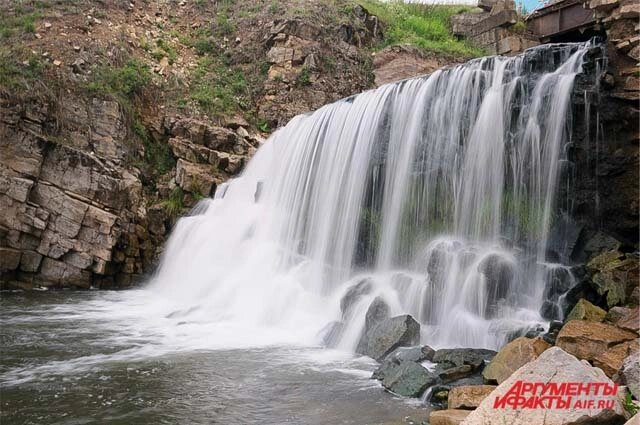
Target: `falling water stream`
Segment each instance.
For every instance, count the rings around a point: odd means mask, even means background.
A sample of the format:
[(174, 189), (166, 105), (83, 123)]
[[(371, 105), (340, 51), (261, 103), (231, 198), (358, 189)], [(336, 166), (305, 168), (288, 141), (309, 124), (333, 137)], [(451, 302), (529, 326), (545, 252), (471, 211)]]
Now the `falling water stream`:
[[(359, 94), (294, 118), (259, 149), (241, 176), (219, 187), (213, 199), (202, 201), (189, 215), (177, 221), (157, 271), (145, 289), (117, 294), (96, 294), (70, 302), (26, 304), (25, 308), (3, 310), (4, 340), (9, 342), (3, 354), (0, 382), (10, 401), (31, 395), (55, 406), (53, 395), (85, 383), (87, 394), (98, 394), (97, 385), (112, 386), (135, 375), (135, 380), (198, 394), (202, 401), (220, 407), (203, 413), (191, 422), (250, 423), (283, 423), (283, 412), (298, 409), (298, 423), (315, 423), (309, 418), (333, 412), (333, 423), (361, 423), (387, 419), (390, 411), (413, 409), (400, 401), (387, 408), (379, 396), (358, 396), (356, 390), (379, 390), (368, 378), (372, 362), (352, 355), (362, 334), (366, 312), (374, 299), (386, 303), (392, 315), (410, 314), (421, 324), (422, 342), (435, 347), (466, 347), (499, 348), (508, 338), (561, 317), (562, 294), (573, 284), (569, 268), (550, 256), (547, 249), (552, 224), (560, 212), (556, 192), (562, 177), (571, 128), (570, 105), (574, 78), (581, 70), (588, 43), (538, 46), (516, 57), (489, 57)], [(111, 413), (132, 424), (142, 408), (161, 419), (164, 406), (177, 418), (189, 414), (189, 403), (198, 406), (197, 396), (185, 405), (170, 396), (163, 405), (142, 382), (124, 411)], [(71, 338), (68, 347), (60, 346), (21, 362), (21, 347), (45, 347), (56, 338)], [(332, 349), (322, 349), (328, 326), (341, 321), (344, 329), (332, 342)], [(367, 288), (345, 309), (344, 297), (358, 284)], [(247, 393), (247, 410), (238, 409), (242, 392), (252, 387), (256, 394)], [(303, 397), (297, 389), (306, 380), (315, 386)], [(277, 407), (288, 394), (294, 405)], [(336, 408), (337, 400), (350, 401), (345, 409)], [(317, 410), (310, 409), (309, 397), (317, 403)], [(189, 377), (190, 385), (171, 365)], [(270, 408), (260, 405), (260, 393)], [(33, 383), (47, 383), (39, 391)], [(206, 391), (222, 391), (220, 398)]]

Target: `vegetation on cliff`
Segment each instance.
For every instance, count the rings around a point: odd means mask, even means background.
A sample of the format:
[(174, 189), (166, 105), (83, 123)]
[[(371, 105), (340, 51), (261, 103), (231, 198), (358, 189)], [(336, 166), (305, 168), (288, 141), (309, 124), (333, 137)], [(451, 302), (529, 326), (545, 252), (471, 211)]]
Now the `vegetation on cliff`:
[(450, 19), (453, 15), (469, 11), (473, 7), (460, 5), (447, 5), (441, 4), (431, 5), (411, 3), (406, 3), (398, 1), (384, 2), (377, 0), (362, 0), (361, 4), (380, 19), (386, 27), (384, 40), (376, 47), (381, 48), (391, 45), (413, 45), (431, 51), (465, 57), (474, 57), (483, 55), (483, 50), (467, 41), (456, 38), (451, 32)]

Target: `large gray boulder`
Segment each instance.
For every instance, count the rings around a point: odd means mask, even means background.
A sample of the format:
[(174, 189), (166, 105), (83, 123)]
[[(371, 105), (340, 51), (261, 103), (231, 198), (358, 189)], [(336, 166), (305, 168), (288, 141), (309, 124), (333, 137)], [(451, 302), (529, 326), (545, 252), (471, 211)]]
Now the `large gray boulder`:
[(365, 325), (360, 339), (357, 346), (356, 351), (358, 353), (364, 353), (367, 349), (369, 339), (369, 335), (374, 327), (381, 322), (390, 317), (390, 309), (387, 303), (380, 297), (376, 297), (367, 310), (365, 317)]
[(404, 362), (412, 362), (419, 363), (425, 361), (429, 361), (432, 359), (435, 352), (431, 347), (424, 345), (425, 346), (403, 347), (398, 348), (388, 355), (385, 358), (382, 363), (373, 373), (372, 378), (381, 380), (394, 369)]
[(435, 385), (438, 381), (438, 376), (434, 374), (418, 363), (409, 361), (405, 361), (388, 372), (382, 381), (383, 387), (396, 394), (408, 397), (418, 397), (429, 387)]
[(366, 349), (362, 354), (366, 355), (378, 361), (382, 361), (386, 356), (398, 347), (416, 345), (420, 339), (420, 325), (411, 315), (402, 315), (386, 319), (376, 325), (369, 334)]
[[(514, 384), (519, 381), (526, 383), (556, 383), (560, 385), (568, 383), (579, 383), (584, 384), (593, 383), (606, 384), (611, 386), (615, 385), (600, 369), (590, 366), (588, 362), (579, 360), (570, 354), (557, 347), (552, 347), (545, 351), (535, 360), (525, 365), (512, 374), (508, 379), (501, 384), (486, 398), (481, 402), (479, 407), (468, 416), (461, 424), (466, 425), (474, 425), (478, 424), (489, 425), (530, 425), (534, 424), (559, 425), (597, 423), (605, 423), (609, 424), (624, 423), (624, 410), (619, 395), (593, 395), (593, 391), (588, 395), (573, 396), (567, 408), (525, 408), (508, 405), (503, 408), (493, 407), (496, 400), (510, 393), (512, 401), (519, 399), (513, 392)], [(586, 408), (575, 405), (578, 399), (587, 401), (594, 400), (594, 407)], [(609, 409), (597, 408), (599, 399), (611, 403), (613, 407)], [(533, 395), (528, 392), (520, 395), (528, 399)], [(541, 395), (542, 388), (534, 394)]]
[(629, 390), (636, 399), (640, 399), (640, 352), (635, 352), (626, 358), (623, 363), (619, 374), (621, 379), (622, 383), (626, 385)]

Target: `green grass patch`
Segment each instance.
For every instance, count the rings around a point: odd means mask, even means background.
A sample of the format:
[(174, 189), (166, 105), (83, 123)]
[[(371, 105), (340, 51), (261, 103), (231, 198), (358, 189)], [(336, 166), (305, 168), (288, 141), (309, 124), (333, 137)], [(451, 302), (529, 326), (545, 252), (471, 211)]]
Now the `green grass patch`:
[(176, 186), (169, 195), (168, 199), (163, 202), (162, 205), (167, 213), (173, 218), (175, 218), (181, 214), (184, 207), (184, 193), (182, 189), (178, 186)]
[(472, 57), (482, 56), (484, 51), (467, 41), (458, 39), (451, 33), (449, 20), (453, 15), (471, 10), (469, 6), (451, 5), (437, 5), (409, 4), (398, 1), (383, 2), (376, 0), (361, 0), (360, 4), (373, 14), (379, 17), (384, 25), (384, 40), (377, 48), (381, 49), (390, 45), (404, 44), (413, 45), (432, 51), (459, 56)]
[(133, 97), (142, 93), (143, 89), (151, 82), (151, 73), (148, 66), (142, 62), (136, 59), (130, 59), (121, 66), (104, 65), (97, 68), (94, 73), (94, 81), (88, 84), (88, 90), (94, 94), (110, 95), (125, 103), (130, 104)]
[(0, 48), (0, 86), (12, 90), (20, 87), (29, 88), (35, 80), (41, 79), (49, 64), (42, 60), (38, 54), (31, 54), (25, 59), (19, 54), (8, 49), (7, 50)]
[(241, 70), (232, 68), (223, 59), (206, 56), (200, 59), (194, 72), (192, 78), (190, 97), (200, 108), (204, 112), (218, 117), (247, 107), (247, 82), (244, 74)]
[(32, 12), (22, 13), (19, 9), (14, 16), (4, 15), (0, 15), (0, 40), (10, 38), (11, 36), (29, 33), (35, 33), (36, 29), (36, 22), (40, 16), (40, 12)]

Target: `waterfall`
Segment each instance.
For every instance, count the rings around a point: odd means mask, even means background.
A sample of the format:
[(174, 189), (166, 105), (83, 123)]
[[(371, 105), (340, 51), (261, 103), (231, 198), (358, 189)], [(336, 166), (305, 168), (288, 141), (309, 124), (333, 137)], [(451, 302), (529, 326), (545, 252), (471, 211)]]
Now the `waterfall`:
[(240, 177), (219, 188), (217, 193), (177, 223), (151, 286), (165, 297), (174, 314), (236, 326), (240, 325), (288, 336), (296, 343), (319, 343), (319, 331), (333, 321), (342, 321), (343, 331), (335, 344), (340, 348), (354, 351), (362, 332), (368, 308), (376, 299), (386, 304), (392, 314), (409, 313), (422, 324), (422, 341), (435, 347), (454, 346), (497, 348), (512, 334), (561, 317), (560, 302), (572, 283), (569, 268), (546, 257), (547, 239), (558, 210), (555, 198), (571, 127), (570, 104), (574, 77), (580, 72), (588, 44), (561, 44), (536, 47), (516, 57), (486, 57), (423, 77), (397, 82), (327, 105), (310, 114), (295, 117), (261, 146)]

